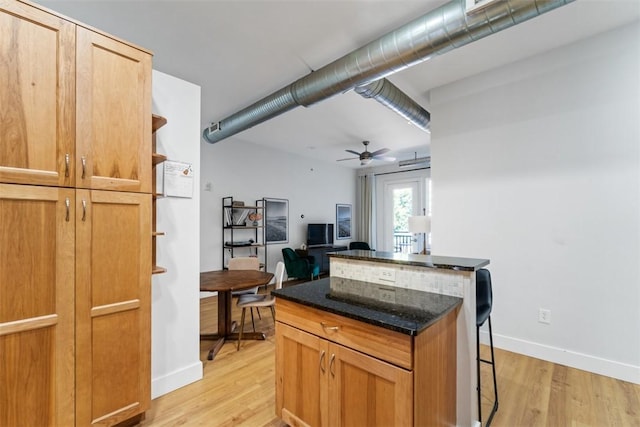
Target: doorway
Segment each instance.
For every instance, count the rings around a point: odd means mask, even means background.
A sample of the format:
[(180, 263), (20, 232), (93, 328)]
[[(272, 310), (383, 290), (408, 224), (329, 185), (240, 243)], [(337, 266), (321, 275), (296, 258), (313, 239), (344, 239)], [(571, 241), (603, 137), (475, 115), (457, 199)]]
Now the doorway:
[(404, 172), (400, 178), (395, 173), (377, 177), (378, 183), (377, 211), (383, 214), (378, 216), (377, 237), (377, 245), (379, 249), (387, 252), (406, 253), (416, 253), (422, 251), (422, 239), (416, 239), (413, 234), (408, 231), (408, 217), (415, 215), (423, 215), (427, 207), (429, 178), (424, 172), (412, 174), (408, 177)]

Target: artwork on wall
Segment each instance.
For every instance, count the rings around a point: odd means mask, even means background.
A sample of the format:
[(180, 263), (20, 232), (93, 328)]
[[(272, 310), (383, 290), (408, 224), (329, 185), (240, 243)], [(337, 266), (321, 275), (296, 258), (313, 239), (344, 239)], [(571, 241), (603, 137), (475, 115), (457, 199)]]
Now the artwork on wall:
[(266, 206), (265, 224), (266, 228), (266, 244), (283, 243), (288, 243), (288, 222), (289, 212), (287, 199), (264, 198)]
[(350, 239), (352, 234), (351, 227), (352, 221), (351, 204), (336, 204), (336, 222), (337, 226), (336, 233), (336, 239)]

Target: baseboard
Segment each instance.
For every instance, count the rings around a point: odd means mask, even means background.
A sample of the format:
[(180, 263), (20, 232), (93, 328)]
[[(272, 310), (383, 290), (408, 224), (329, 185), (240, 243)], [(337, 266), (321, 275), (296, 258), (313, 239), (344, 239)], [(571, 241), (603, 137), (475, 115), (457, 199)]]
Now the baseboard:
[(201, 361), (198, 361), (193, 364), (160, 377), (152, 378), (151, 387), (151, 398), (154, 399), (182, 387), (202, 379), (203, 377), (203, 366)]
[[(637, 384), (640, 384), (640, 366), (636, 366), (564, 349), (506, 336), (500, 335), (493, 333), (494, 347), (536, 358), (602, 375)], [(480, 336), (481, 343), (489, 345), (488, 331), (481, 331)]]

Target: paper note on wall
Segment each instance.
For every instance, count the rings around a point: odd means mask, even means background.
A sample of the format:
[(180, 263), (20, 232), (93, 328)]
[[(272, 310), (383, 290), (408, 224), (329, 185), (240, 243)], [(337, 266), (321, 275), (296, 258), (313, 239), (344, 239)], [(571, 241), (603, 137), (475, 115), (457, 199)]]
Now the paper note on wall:
[(166, 196), (181, 197), (189, 198), (193, 197), (193, 180), (194, 172), (191, 163), (168, 160), (164, 162), (164, 188)]

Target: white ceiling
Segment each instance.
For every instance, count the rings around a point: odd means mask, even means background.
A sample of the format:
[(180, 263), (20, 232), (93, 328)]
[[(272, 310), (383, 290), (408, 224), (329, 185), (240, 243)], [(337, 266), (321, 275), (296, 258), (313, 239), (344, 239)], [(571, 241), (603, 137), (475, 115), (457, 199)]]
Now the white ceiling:
[[(447, 0), (207, 0), (192, 1), (128, 0), (93, 1), (35, 0), (41, 4), (63, 14), (154, 51), (154, 69), (199, 85), (202, 89), (202, 129), (211, 122), (221, 120), (282, 87), (443, 4)], [(428, 110), (430, 89), (620, 26), (640, 18), (640, 0), (577, 0), (577, 1), (519, 25), (392, 75), (388, 79)], [(361, 140), (371, 140), (370, 152), (386, 146), (393, 151), (387, 154), (400, 160), (429, 154), (430, 136), (374, 101), (351, 92), (333, 97), (308, 108), (301, 107), (221, 141), (217, 144), (230, 144), (246, 141), (330, 162), (349, 156), (344, 149), (362, 150)], [(346, 167), (359, 167), (359, 161), (339, 162)]]

